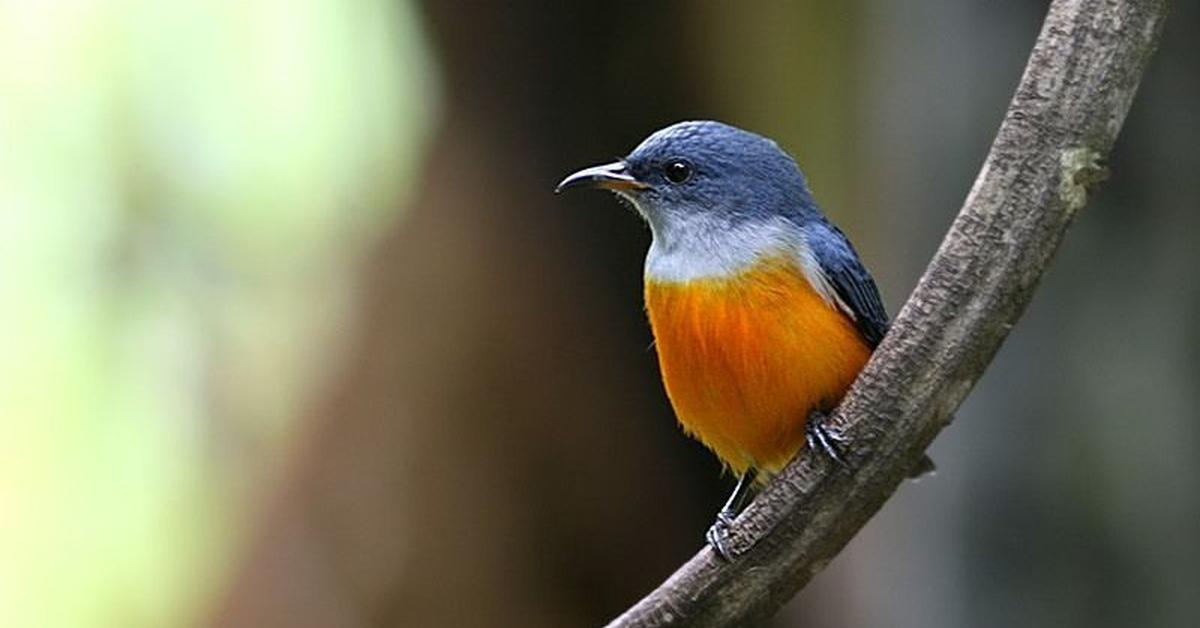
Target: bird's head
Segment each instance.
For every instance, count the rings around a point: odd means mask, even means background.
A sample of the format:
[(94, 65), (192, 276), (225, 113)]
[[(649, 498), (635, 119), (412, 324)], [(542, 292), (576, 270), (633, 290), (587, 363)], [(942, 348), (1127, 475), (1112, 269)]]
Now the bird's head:
[(794, 160), (769, 139), (722, 123), (710, 121), (690, 121), (675, 124), (653, 133), (624, 158), (615, 162), (581, 170), (563, 179), (556, 191), (577, 187), (607, 188), (627, 198), (648, 221), (657, 236), (668, 236), (683, 226), (703, 222), (716, 228), (731, 227), (749, 221), (783, 218), (804, 219), (816, 210), (803, 175)]

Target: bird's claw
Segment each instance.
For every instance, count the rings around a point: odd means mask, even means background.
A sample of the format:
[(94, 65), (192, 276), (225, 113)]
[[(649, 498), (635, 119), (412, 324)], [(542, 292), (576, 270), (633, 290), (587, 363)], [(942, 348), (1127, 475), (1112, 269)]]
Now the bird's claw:
[(734, 520), (735, 515), (725, 511), (718, 512), (718, 514), (715, 521), (706, 532), (705, 537), (708, 543), (716, 554), (723, 560), (728, 561), (732, 558), (728, 545), (730, 528)]
[(845, 469), (851, 468), (842, 451), (842, 445), (845, 441), (844, 436), (830, 431), (824, 424), (824, 420), (828, 417), (823, 413), (815, 412), (810, 415), (805, 427), (807, 445), (810, 450), (820, 450), (836, 462), (841, 467)]

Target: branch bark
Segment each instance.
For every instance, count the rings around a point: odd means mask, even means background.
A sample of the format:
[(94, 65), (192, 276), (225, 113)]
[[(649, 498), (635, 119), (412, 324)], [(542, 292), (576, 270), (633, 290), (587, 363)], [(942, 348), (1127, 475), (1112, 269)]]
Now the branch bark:
[(1167, 7), (1166, 0), (1054, 0), (1004, 120), (972, 189), (946, 237), (888, 335), (831, 420), (830, 430), (844, 437), (853, 471), (846, 474), (819, 456), (802, 455), (778, 476), (738, 519), (731, 531), (732, 562), (720, 562), (708, 548), (701, 551), (654, 591), (608, 625), (618, 627), (748, 625), (770, 616), (832, 560), (893, 492), (974, 385), (1025, 308), (1075, 214), (1086, 204), (1089, 191), (1107, 175), (1104, 163), (1128, 111), (1143, 71), (1157, 44)]

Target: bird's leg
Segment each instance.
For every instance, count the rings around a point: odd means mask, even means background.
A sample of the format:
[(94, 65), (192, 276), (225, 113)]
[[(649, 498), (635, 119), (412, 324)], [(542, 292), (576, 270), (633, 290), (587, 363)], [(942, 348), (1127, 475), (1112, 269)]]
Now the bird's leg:
[(733, 491), (717, 515), (715, 521), (706, 533), (706, 539), (717, 555), (726, 560), (731, 560), (726, 543), (730, 527), (736, 517), (746, 504), (752, 494), (752, 488), (756, 473), (752, 468), (741, 475)]
[(841, 435), (830, 431), (825, 427), (824, 423), (828, 416), (825, 412), (815, 410), (809, 415), (805, 428), (807, 445), (810, 450), (819, 450), (823, 452), (845, 469), (851, 469), (841, 450), (844, 439)]
[[(842, 445), (845, 441), (844, 437), (828, 430), (824, 425), (824, 421), (828, 418), (828, 414), (818, 411), (813, 411), (810, 415), (805, 429), (808, 449), (819, 449), (831, 458), (845, 470), (851, 470), (852, 466), (847, 461), (841, 449)], [(924, 455), (909, 472), (906, 478), (916, 480), (931, 475), (936, 471), (936, 465), (928, 455)]]

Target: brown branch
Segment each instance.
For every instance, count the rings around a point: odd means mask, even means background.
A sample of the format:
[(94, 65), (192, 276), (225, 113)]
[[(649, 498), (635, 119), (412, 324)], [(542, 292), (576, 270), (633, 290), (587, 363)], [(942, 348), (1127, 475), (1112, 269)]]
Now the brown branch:
[(973, 386), (1024, 309), (1076, 212), (1085, 205), (1089, 189), (1106, 174), (1102, 165), (1126, 116), (1144, 69), (1157, 44), (1166, 11), (1166, 0), (1056, 0), (1051, 6), (1020, 83), (984, 165), (960, 213), (892, 329), (833, 418), (831, 429), (846, 438), (853, 473), (842, 472), (822, 457), (801, 456), (774, 480), (737, 521), (730, 537), (735, 560), (723, 563), (705, 548), (653, 592), (612, 622), (609, 626), (722, 626), (751, 624), (771, 615), (836, 555), (894, 491)]

